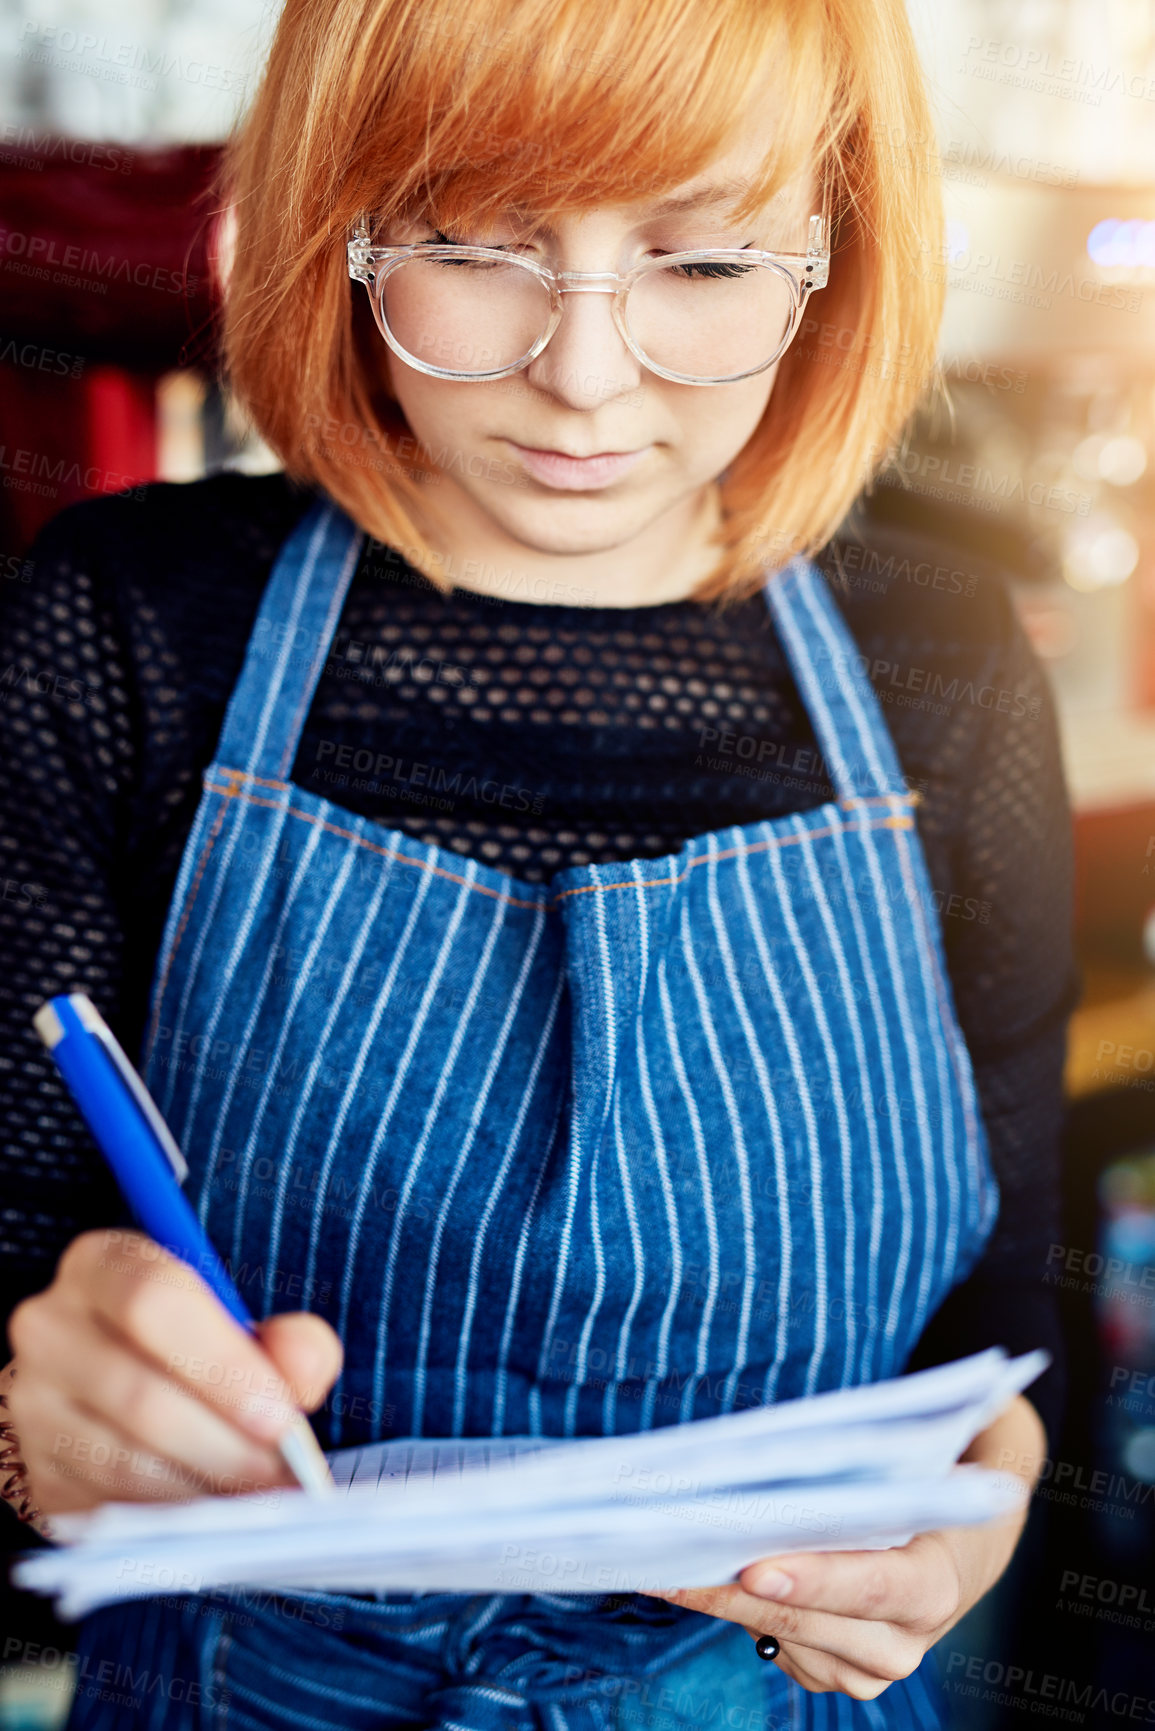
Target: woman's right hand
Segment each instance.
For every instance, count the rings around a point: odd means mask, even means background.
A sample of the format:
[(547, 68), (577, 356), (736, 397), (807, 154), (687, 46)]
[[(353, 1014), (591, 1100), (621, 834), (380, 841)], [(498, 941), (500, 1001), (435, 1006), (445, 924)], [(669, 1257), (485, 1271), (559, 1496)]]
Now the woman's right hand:
[(103, 1230), (84, 1233), (67, 1246), (48, 1289), (20, 1303), (10, 1317), (9, 1334), (15, 1361), (7, 1402), (32, 1502), (45, 1516), (113, 1501), (181, 1500), (204, 1494), (237, 1494), (296, 1483), (276, 1449), (277, 1441), (300, 1410), (315, 1411), (339, 1374), (343, 1355), (338, 1337), (323, 1319), (308, 1313), (274, 1316), (259, 1325), (256, 1339), (236, 1323), (193, 1270), (138, 1233)]

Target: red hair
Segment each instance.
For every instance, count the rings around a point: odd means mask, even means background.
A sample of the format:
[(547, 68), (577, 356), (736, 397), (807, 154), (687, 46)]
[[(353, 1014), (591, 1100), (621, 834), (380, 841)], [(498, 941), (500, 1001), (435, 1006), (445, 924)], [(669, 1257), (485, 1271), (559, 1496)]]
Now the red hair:
[(808, 165), (816, 171), (833, 225), (830, 283), (811, 300), (800, 334), (783, 357), (764, 417), (720, 481), (723, 521), (718, 564), (695, 596), (750, 592), (766, 571), (825, 544), (894, 444), (933, 374), (942, 300), (942, 209), (931, 119), (903, 0), (640, 0), (594, 7), (585, 0), (286, 0), (255, 103), (227, 149), (223, 185), (237, 222), (225, 307), (224, 356), (234, 391), (291, 476), (320, 486), (378, 539), (396, 547), (443, 590), (451, 587), (413, 517), (424, 473), (433, 474), (414, 439), (384, 380), (380, 342), (362, 289), (347, 277), (345, 243), (362, 208), (385, 220), (434, 196), (447, 222), (467, 227), (522, 201), (546, 215), (663, 195), (704, 170), (730, 144), (735, 125), (772, 76), (785, 90), (759, 184), (736, 214), (743, 221)]

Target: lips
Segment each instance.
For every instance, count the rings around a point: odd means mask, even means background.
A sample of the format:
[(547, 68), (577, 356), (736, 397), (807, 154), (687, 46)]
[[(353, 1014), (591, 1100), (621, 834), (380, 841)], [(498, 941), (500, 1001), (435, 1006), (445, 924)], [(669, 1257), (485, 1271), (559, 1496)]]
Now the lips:
[(524, 469), (537, 480), (555, 489), (574, 491), (596, 489), (610, 485), (635, 467), (652, 447), (648, 446), (626, 451), (594, 453), (583, 457), (575, 457), (565, 452), (523, 446), (513, 441), (508, 441)]
[(588, 461), (595, 458), (631, 455), (635, 454), (635, 450), (619, 451), (604, 451), (592, 453), (570, 453), (560, 449), (539, 447), (528, 447), (519, 447), (536, 455), (563, 457), (573, 461)]

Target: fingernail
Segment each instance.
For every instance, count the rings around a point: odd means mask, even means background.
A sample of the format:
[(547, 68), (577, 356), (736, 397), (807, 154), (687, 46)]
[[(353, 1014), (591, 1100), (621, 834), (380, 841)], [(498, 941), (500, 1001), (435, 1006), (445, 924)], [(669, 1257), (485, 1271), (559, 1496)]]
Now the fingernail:
[(747, 1588), (753, 1595), (775, 1600), (785, 1599), (792, 1593), (795, 1584), (792, 1578), (777, 1570), (768, 1570), (763, 1573), (752, 1575)]

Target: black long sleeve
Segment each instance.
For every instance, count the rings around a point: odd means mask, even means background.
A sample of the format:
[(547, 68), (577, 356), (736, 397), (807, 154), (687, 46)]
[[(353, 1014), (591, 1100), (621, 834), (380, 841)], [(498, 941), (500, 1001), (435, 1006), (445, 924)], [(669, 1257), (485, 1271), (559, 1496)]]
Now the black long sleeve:
[(1056, 821), (1065, 796), (1053, 702), (1041, 668), (1012, 617), (1000, 666), (989, 683), (1021, 695), (1029, 724), (1023, 727), (991, 710), (959, 828), (956, 905), (979, 904), (986, 917), (972, 921), (944, 918), (946, 947), (960, 1024), (966, 1037), (1000, 1190), (1000, 1213), (983, 1257), (969, 1279), (952, 1290), (927, 1329), (912, 1360), (912, 1368), (960, 1356), (981, 1339), (1048, 1346), (1054, 1363), (1027, 1393), (1042, 1415), (1052, 1446), (1059, 1430), (1065, 1387), (1064, 1355), (1051, 1290), (1044, 1282), (1047, 1249), (1061, 1238), (1059, 1162), (1067, 1017), (1079, 993), (1070, 940), (1073, 866), (1070, 825)]

